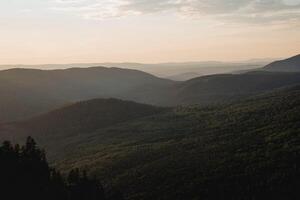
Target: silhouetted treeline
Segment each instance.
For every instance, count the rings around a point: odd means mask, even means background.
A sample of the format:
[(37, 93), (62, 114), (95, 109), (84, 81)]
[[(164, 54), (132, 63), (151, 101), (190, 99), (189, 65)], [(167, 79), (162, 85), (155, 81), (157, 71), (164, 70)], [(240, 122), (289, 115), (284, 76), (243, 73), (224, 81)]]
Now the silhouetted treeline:
[(0, 147), (0, 194), (1, 196), (11, 200), (17, 199), (40, 200), (105, 200), (103, 188), (98, 180), (89, 178), (85, 171), (80, 171), (77, 169), (71, 170), (67, 178), (63, 178), (60, 172), (49, 166), (46, 159), (45, 152), (37, 147), (35, 141), (29, 136), (24, 146), (17, 145), (13, 146), (10, 142), (6, 141)]

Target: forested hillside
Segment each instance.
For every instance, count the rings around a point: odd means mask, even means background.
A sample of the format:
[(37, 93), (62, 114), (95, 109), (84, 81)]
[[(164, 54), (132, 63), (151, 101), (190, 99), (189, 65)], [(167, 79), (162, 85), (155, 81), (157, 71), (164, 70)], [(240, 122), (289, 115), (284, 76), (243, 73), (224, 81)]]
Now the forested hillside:
[[(9, 121), (20, 120), (38, 115), (68, 104), (83, 100), (87, 100), (95, 98), (117, 98), (135, 100), (141, 102), (156, 103), (164, 101), (165, 96), (160, 95), (173, 81), (161, 79), (141, 71), (125, 69), (98, 67), (90, 68), (74, 68), (63, 70), (45, 70), (23, 69), (13, 69), (0, 71), (0, 91), (1, 95), (0, 102), (0, 123)], [(138, 91), (134, 93), (131, 91)]]
[(243, 74), (225, 74), (208, 76), (196, 78), (188, 81), (184, 82), (177, 87), (175, 100), (176, 101), (175, 105), (188, 105), (192, 104), (207, 105), (219, 104), (231, 102), (242, 99), (249, 98), (249, 97), (279, 88), (299, 84), (300, 82), (300, 73), (291, 73), (267, 72), (256, 71)]
[(0, 0), (0, 200), (300, 200), (300, 0), (22, 0)]
[(88, 166), (97, 175), (107, 181), (118, 186), (128, 199), (266, 199), (297, 199), (298, 195), (300, 154), (300, 114), (300, 87), (294, 87), (285, 90), (281, 90), (229, 106), (221, 106), (216, 108), (184, 107), (176, 109), (170, 113), (100, 130), (84, 142), (78, 142), (79, 150), (72, 153), (73, 157), (57, 163), (62, 169), (66, 169), (70, 166), (83, 167)]
[(60, 172), (48, 165), (44, 151), (38, 148), (34, 140), (30, 137), (28, 137), (24, 146), (17, 145), (12, 145), (9, 141), (5, 141), (0, 147), (0, 180), (1, 196), (4, 198), (8, 198), (12, 200), (24, 199), (41, 200), (41, 199), (48, 200), (107, 200), (111, 199), (112, 200), (121, 199), (123, 197), (113, 198), (112, 194), (106, 193), (104, 192), (103, 187), (97, 179), (92, 179), (88, 177), (86, 171), (81, 171), (78, 169), (71, 170), (68, 177), (63, 177)]
[(205, 76), (182, 82), (177, 82), (159, 78), (140, 71), (114, 68), (94, 67), (95, 68), (56, 70), (45, 71), (41, 70), (16, 69), (0, 71), (0, 123), (8, 122), (27, 119), (76, 102), (97, 98), (115, 98), (160, 106), (172, 106), (196, 104), (203, 105), (211, 105), (231, 102), (278, 88), (298, 84), (300, 83), (300, 73), (258, 72), (251, 72), (244, 74), (237, 74), (233, 75), (229, 74)]
[[(300, 86), (296, 86), (278, 90), (228, 105), (222, 105), (210, 107), (193, 106), (183, 107), (178, 107), (170, 111), (105, 126), (88, 133), (82, 132), (63, 140), (59, 136), (47, 141), (47, 151), (57, 151), (59, 145), (63, 146), (62, 157), (54, 157), (53, 164), (63, 171), (67, 171), (71, 168), (88, 168), (92, 174), (100, 178), (105, 185), (112, 185), (120, 190), (126, 199), (235, 199), (297, 199), (298, 195), (300, 154)], [(49, 129), (56, 132), (56, 128), (45, 125), (44, 132), (49, 133)], [(56, 118), (58, 125), (61, 118)], [(31, 133), (30, 126), (26, 132)], [(43, 137), (42, 129), (39, 137)]]
[(168, 111), (169, 109), (131, 102), (114, 99), (95, 99), (72, 104), (43, 115), (27, 120), (19, 122), (0, 125), (1, 137), (2, 141), (3, 138), (21, 142), (28, 136), (33, 136), (35, 139), (46, 147), (49, 147), (49, 155), (50, 159), (53, 155), (60, 156), (64, 154), (64, 149), (68, 148), (68, 143), (73, 142), (74, 137), (84, 138), (88, 138), (92, 132), (97, 130), (138, 119)]

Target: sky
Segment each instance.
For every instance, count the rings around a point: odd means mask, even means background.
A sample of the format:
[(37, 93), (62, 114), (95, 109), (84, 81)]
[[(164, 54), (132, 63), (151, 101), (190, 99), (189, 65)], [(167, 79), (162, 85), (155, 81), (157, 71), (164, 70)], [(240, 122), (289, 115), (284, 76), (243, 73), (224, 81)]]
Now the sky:
[(118, 62), (138, 62), (149, 63), (199, 61), (213, 60), (224, 61), (235, 61), (256, 58), (280, 58), (292, 56), (300, 53), (300, 0), (0, 0), (0, 64), (30, 64), (73, 63)]

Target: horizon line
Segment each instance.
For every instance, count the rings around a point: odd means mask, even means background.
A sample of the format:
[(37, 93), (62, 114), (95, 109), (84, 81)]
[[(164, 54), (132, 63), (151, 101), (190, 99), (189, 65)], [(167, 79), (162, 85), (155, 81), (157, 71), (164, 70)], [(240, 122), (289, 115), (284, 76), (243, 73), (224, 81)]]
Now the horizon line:
[[(65, 62), (59, 63), (39, 63), (35, 64), (25, 63), (3, 64), (0, 64), (0, 66), (14, 66), (18, 65), (23, 66), (30, 66), (49, 65), (76, 65), (95, 64), (133, 64), (152, 65), (167, 64), (171, 64), (196, 63), (223, 63), (234, 63), (232, 64), (238, 63), (257, 62), (261, 61), (262, 63), (265, 59), (266, 61), (271, 60), (280, 60), (285, 58), (280, 57), (274, 58), (276, 57), (267, 57), (265, 58), (253, 58), (238, 60), (201, 60), (181, 61), (175, 61), (155, 62), (141, 62), (127, 61), (113, 62), (115, 61), (97, 62), (69, 62), (63, 63)], [(289, 56), (292, 57), (294, 56)]]

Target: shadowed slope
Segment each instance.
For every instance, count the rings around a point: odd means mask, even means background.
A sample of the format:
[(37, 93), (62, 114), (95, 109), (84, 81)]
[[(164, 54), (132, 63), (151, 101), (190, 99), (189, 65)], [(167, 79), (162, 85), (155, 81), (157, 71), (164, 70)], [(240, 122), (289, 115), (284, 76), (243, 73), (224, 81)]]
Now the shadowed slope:
[(95, 99), (72, 104), (51, 112), (25, 121), (0, 125), (1, 140), (8, 139), (16, 141), (23, 141), (28, 136), (34, 136), (40, 144), (50, 149), (49, 153), (50, 157), (54, 154), (63, 154), (64, 150), (63, 149), (67, 147), (69, 142), (73, 142), (74, 138), (78, 137), (81, 138), (88, 138), (90, 134), (94, 131), (108, 127), (153, 115), (159, 114), (168, 110), (167, 108), (163, 108), (142, 104), (114, 99)]
[(262, 93), (268, 91), (282, 87), (298, 84), (300, 83), (300, 73), (283, 73), (261, 72), (251, 72), (244, 74), (232, 75), (230, 74), (216, 75), (197, 78), (187, 81), (183, 83), (178, 87), (176, 96), (177, 104), (199, 104), (205, 105), (217, 103), (230, 102)]
[[(156, 108), (128, 103), (123, 105), (133, 104), (120, 109), (116, 106), (117, 100), (107, 100), (108, 105), (100, 101), (105, 111), (110, 105), (117, 109), (116, 114), (104, 117), (100, 116), (97, 104), (90, 103), (90, 108), (86, 109), (85, 103), (76, 104), (60, 112), (56, 111), (48, 115), (51, 119), (48, 125), (47, 115), (27, 122), (30, 126), (20, 124), (29, 133), (39, 134), (39, 139), (54, 159), (57, 166), (64, 171), (74, 167), (87, 168), (94, 174), (100, 177), (104, 182), (118, 187), (128, 199), (223, 199), (259, 199), (263, 198), (282, 199), (295, 199), (298, 195), (299, 176), (300, 112), (300, 87), (296, 86), (278, 90), (229, 105), (206, 108), (196, 106), (180, 107), (167, 112), (160, 112), (156, 115)], [(89, 123), (81, 122), (91, 112), (89, 122), (98, 122), (100, 125), (91, 129)], [(136, 116), (134, 108), (148, 110), (146, 115)], [(117, 118), (117, 123), (112, 123), (104, 120), (111, 119)], [(59, 130), (54, 125), (67, 124)], [(128, 107), (128, 118), (119, 121), (126, 116), (125, 112)], [(77, 124), (83, 127), (76, 127), (77, 133), (72, 127)], [(78, 118), (70, 113), (78, 114)], [(117, 114), (122, 114), (119, 119)], [(70, 116), (62, 118), (58, 116)]]
[(296, 55), (296, 56), (283, 60), (277, 61), (270, 64), (264, 67), (263, 70), (271, 71), (286, 72), (300, 72), (300, 55)]
[[(63, 70), (52, 70), (48, 71), (27, 69), (16, 69), (0, 71), (0, 123), (15, 120), (20, 120), (41, 114), (70, 103), (80, 101), (96, 98), (115, 98), (149, 104), (163, 106), (172, 106), (196, 104), (203, 105), (209, 105), (232, 102), (278, 88), (294, 85), (300, 83), (300, 73), (274, 72), (259, 71), (242, 74), (229, 74), (205, 76), (182, 82), (177, 82), (159, 78), (141, 71), (115, 68), (94, 67), (92, 68), (75, 68)], [(297, 60), (297, 57), (290, 59)]]
[(129, 199), (223, 199), (259, 199), (263, 198), (284, 199), (296, 199), (299, 182), (298, 178), (300, 174), (299, 168), (300, 120), (300, 87), (298, 86), (263, 95), (232, 105), (213, 108), (185, 107), (179, 108), (171, 112), (96, 131), (91, 137), (75, 142), (79, 149), (71, 153), (67, 159), (57, 164), (63, 169), (67, 169), (71, 166), (88, 167), (97, 175), (121, 188)]
[(28, 69), (15, 69), (0, 71), (0, 91), (1, 95), (0, 102), (0, 122), (22, 119), (46, 112), (54, 108), (67, 103), (94, 98), (111, 98), (111, 97), (134, 100), (135, 97), (131, 97), (132, 91), (142, 88), (139, 93), (134, 95), (138, 98), (140, 98), (141, 102), (146, 102), (149, 97), (161, 98), (154, 93), (165, 86), (173, 83), (172, 81), (161, 79), (141, 71), (115, 68), (93, 67), (95, 68), (75, 68), (64, 70), (52, 70), (48, 71)]

